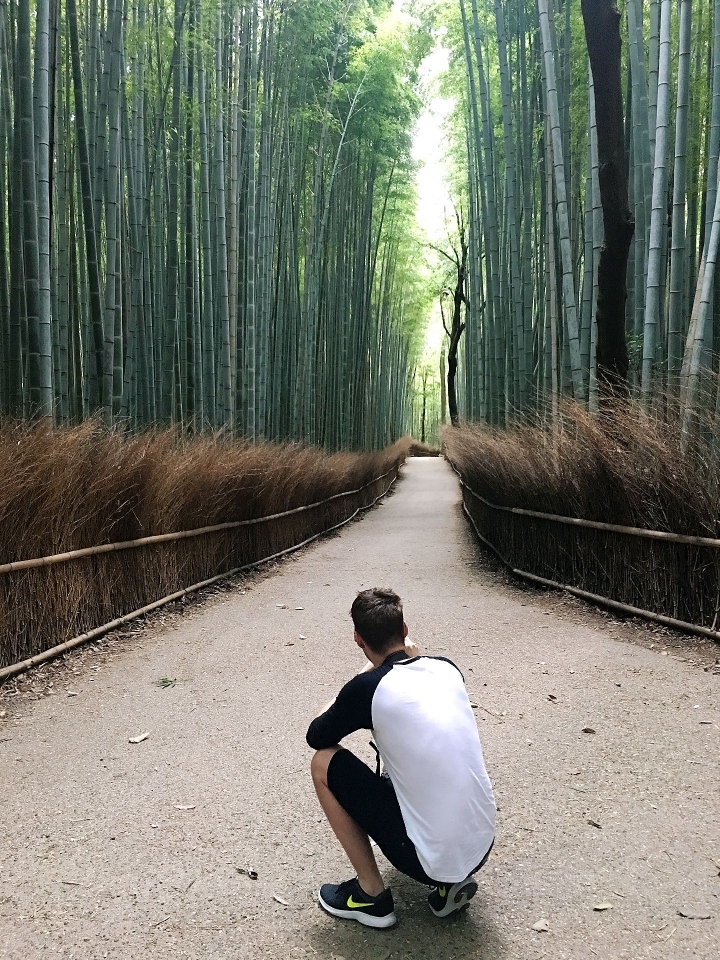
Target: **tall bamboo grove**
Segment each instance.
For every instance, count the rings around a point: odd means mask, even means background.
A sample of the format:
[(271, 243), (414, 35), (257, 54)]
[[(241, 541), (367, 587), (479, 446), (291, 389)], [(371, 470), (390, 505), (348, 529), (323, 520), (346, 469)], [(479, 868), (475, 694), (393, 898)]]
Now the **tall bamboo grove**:
[(419, 346), (423, 307), (418, 290), (420, 247), (405, 231), (415, 203), (409, 137), (419, 106), (413, 80), (424, 42), (391, 16), (388, 3), (333, 0), (0, 0), (0, 411), (7, 416), (75, 422), (92, 415), (136, 429), (161, 423), (275, 440), (297, 439), (334, 448), (380, 446), (404, 433), (408, 384)]
[[(444, 83), (458, 103), (451, 133), (456, 205), (467, 211), (470, 250), (466, 331), (461, 345), (462, 411), (465, 418), (504, 424), (539, 410), (551, 414), (563, 394), (597, 409), (597, 272), (604, 238), (593, 81), (580, 2), (568, 0), (447, 0), (438, 7), (452, 61)], [(622, 92), (630, 209), (635, 224), (627, 272), (626, 328), (630, 391), (659, 409), (669, 394), (677, 395), (687, 425), (700, 405), (711, 404), (720, 429), (720, 275), (716, 268), (720, 245), (718, 165), (720, 158), (720, 0), (629, 0), (617, 5), (621, 44)], [(589, 8), (602, 0), (585, 0)]]

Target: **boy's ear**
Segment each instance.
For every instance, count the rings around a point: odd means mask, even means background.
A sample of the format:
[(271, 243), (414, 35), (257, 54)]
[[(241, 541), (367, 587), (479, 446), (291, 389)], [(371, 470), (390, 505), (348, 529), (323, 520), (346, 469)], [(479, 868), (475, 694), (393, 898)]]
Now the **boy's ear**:
[(357, 645), (362, 649), (366, 646), (364, 641), (357, 631), (354, 631), (354, 639)]
[(408, 634), (408, 628), (407, 623), (403, 622), (403, 639), (407, 638)]

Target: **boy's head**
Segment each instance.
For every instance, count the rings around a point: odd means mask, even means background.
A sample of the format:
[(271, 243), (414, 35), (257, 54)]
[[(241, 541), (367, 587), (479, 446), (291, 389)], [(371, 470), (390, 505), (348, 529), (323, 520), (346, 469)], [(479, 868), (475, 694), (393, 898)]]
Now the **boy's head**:
[(372, 588), (359, 593), (352, 604), (351, 615), (356, 633), (375, 654), (383, 654), (404, 641), (407, 632), (404, 621), (402, 604), (399, 596), (390, 589), (382, 588)]

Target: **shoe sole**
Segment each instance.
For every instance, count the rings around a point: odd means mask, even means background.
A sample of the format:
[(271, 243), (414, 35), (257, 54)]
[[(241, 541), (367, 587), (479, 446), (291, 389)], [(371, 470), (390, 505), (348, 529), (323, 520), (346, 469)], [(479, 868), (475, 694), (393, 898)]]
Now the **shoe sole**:
[(440, 910), (436, 910), (429, 902), (430, 909), (436, 917), (446, 917), (463, 909), (468, 906), (469, 902), (476, 893), (478, 889), (478, 885), (474, 880), (470, 880), (457, 890), (452, 896), (448, 896), (445, 906)]
[(331, 906), (325, 902), (320, 894), (318, 894), (318, 901), (320, 905), (325, 911), (331, 915), (339, 918), (355, 920), (363, 925), (378, 929), (388, 928), (396, 924), (397, 918), (394, 912), (382, 917), (377, 917), (363, 913), (358, 910), (342, 910)]

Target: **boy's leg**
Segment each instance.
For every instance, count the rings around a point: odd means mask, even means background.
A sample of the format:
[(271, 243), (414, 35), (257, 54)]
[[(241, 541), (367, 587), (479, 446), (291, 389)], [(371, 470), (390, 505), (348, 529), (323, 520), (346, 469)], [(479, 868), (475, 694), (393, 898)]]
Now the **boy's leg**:
[(311, 764), (311, 771), (316, 792), (322, 808), (335, 834), (356, 872), (359, 884), (363, 891), (371, 896), (377, 896), (385, 889), (367, 834), (345, 810), (328, 787), (327, 777), (330, 761), (340, 748), (332, 747), (315, 752)]
[(323, 762), (324, 782), (332, 797), (363, 835), (373, 839), (386, 857), (395, 868), (420, 883), (432, 886), (436, 882), (427, 876), (419, 862), (415, 848), (408, 836), (394, 788), (389, 778), (379, 776), (348, 749), (333, 747)]

